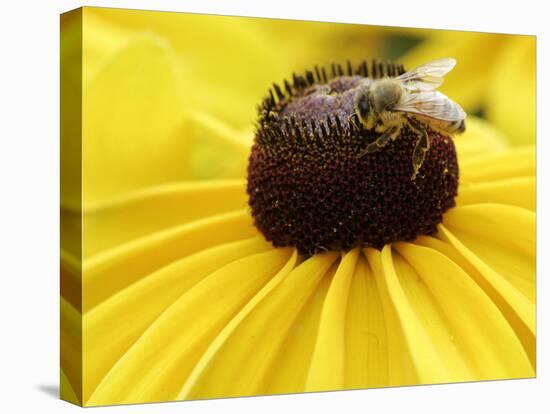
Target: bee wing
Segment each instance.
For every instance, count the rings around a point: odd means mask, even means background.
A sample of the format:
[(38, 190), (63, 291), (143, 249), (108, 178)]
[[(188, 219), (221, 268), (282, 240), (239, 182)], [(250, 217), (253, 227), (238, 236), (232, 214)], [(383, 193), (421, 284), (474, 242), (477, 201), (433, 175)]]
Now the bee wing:
[(398, 104), (393, 107), (393, 110), (418, 114), (424, 116), (440, 120), (453, 122), (466, 119), (466, 114), (462, 108), (456, 103), (443, 94), (437, 91), (425, 91), (423, 92), (411, 93), (403, 100)]
[(456, 60), (452, 58), (443, 58), (441, 59), (437, 59), (420, 66), (397, 77), (398, 80), (402, 81), (405, 88), (411, 91), (424, 91), (433, 90), (440, 86), (443, 82), (443, 76), (453, 69), (456, 64)]

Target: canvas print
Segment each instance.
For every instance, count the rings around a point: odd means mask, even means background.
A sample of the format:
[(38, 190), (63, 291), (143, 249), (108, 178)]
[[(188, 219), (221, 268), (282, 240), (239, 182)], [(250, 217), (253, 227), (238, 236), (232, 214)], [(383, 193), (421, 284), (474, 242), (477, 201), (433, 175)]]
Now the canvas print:
[(536, 372), (535, 243), (536, 198), (535, 143), (536, 37), (530, 36), (86, 7), (61, 15), (61, 397), (75, 404), (91, 406), (388, 387), (534, 377)]

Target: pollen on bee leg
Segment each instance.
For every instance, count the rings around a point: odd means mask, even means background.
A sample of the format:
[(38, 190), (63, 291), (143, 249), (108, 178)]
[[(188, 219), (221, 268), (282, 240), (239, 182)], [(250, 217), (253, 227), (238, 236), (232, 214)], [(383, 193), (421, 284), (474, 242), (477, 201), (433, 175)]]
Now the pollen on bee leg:
[[(445, 211), (453, 206), (458, 184), (458, 167), (453, 140), (428, 130), (430, 149), (425, 154), (421, 173), (411, 182), (414, 171), (412, 161), (418, 137), (410, 127), (403, 127), (380, 150), (357, 157), (372, 143), (381, 137), (379, 132), (353, 123), (354, 103), (354, 90), (363, 77), (365, 65), (360, 64), (359, 68), (343, 75), (337, 66), (332, 77), (322, 75), (323, 71), (318, 68), (309, 76), (294, 76), (291, 94), (287, 92), (281, 99), (276, 92), (260, 105), (255, 142), (249, 159), (247, 188), (251, 210), (255, 225), (264, 236), (276, 246), (294, 246), (303, 254), (310, 255), (327, 250), (347, 250), (357, 246), (368, 246), (381, 249), (385, 244), (401, 240), (412, 240), (418, 235), (434, 233)], [(405, 69), (393, 65), (393, 76), (398, 76)], [(385, 71), (376, 70), (377, 77)]]
[(426, 156), (426, 154), (429, 149), (429, 140), (428, 133), (424, 130), (419, 129), (414, 131), (416, 132), (418, 137), (413, 152), (413, 161), (412, 159), (413, 167), (413, 175), (411, 176), (411, 180), (415, 180), (417, 176), (419, 171), (422, 166)]

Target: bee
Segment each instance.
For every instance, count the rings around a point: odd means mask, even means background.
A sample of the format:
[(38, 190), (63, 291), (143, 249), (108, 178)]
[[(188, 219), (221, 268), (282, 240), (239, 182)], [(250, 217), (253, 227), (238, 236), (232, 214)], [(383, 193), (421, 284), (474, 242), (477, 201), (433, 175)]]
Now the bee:
[(420, 66), (397, 77), (393, 78), (388, 77), (374, 80), (366, 79), (360, 85), (354, 97), (354, 112), (349, 116), (358, 119), (365, 128), (372, 129), (381, 134), (375, 141), (367, 145), (366, 149), (360, 153), (359, 157), (378, 151), (399, 137), (402, 129), (407, 126), (416, 134), (417, 138), (413, 154), (413, 173), (411, 180), (415, 179), (424, 161), (426, 154), (430, 147), (430, 140), (426, 127), (445, 135), (450, 135), (464, 132), (466, 114), (461, 107), (446, 96), (436, 90), (443, 82), (443, 76), (453, 69), (456, 63), (455, 59), (449, 58), (441, 58)]

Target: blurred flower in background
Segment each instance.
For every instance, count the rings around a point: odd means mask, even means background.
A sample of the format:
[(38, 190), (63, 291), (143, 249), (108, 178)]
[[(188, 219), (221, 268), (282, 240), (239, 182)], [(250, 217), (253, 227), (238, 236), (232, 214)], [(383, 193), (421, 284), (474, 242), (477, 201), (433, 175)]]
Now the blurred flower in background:
[[(85, 8), (83, 15), (83, 88), (82, 149), (83, 181), (64, 178), (61, 208), (66, 245), (62, 245), (63, 279), (80, 278), (76, 235), (80, 220), (80, 196), (84, 213), (82, 254), (83, 302), (73, 284), (64, 282), (62, 305), (67, 327), (76, 327), (81, 305), (84, 317), (84, 385), (79, 386), (71, 367), (79, 358), (77, 351), (63, 363), (64, 389), (84, 394), (83, 401), (92, 404), (345, 388), (532, 375), (534, 367), (534, 237), (534, 231), (535, 37), (521, 36), (154, 12)], [(397, 247), (402, 257), (421, 256), (438, 263), (454, 275), (457, 286), (464, 271), (482, 286), (506, 318), (469, 284), (464, 293), (490, 315), (486, 328), (510, 347), (504, 354), (516, 361), (512, 367), (493, 360), (496, 376), (480, 366), (479, 358), (456, 351), (436, 356), (453, 362), (433, 368), (417, 365), (432, 359), (415, 348), (402, 366), (392, 365), (390, 372), (403, 374), (392, 381), (384, 369), (331, 378), (330, 350), (315, 340), (320, 314), (325, 315), (319, 335), (331, 335), (339, 325), (322, 306), (325, 295), (328, 305), (341, 312), (339, 292), (368, 283), (354, 275), (350, 266), (362, 275), (379, 274), (391, 259), (391, 252), (350, 252), (341, 262), (345, 270), (335, 267), (336, 255), (319, 256), (309, 266), (317, 281), (300, 280), (268, 303), (263, 301), (290, 272), (296, 272), (301, 261), (291, 249), (273, 249), (257, 236), (246, 210), (244, 181), (257, 105), (271, 84), (314, 65), (375, 57), (402, 61), (408, 69), (439, 57), (455, 57), (459, 63), (440, 89), (468, 111), (468, 132), (456, 141), (465, 183), (456, 210), (445, 223), (442, 240), (429, 238)], [(527, 223), (521, 230), (530, 244), (523, 250), (516, 245), (484, 247), (476, 245), (477, 236), (461, 227), (467, 218), (482, 226), (486, 213)], [(370, 328), (395, 332), (400, 347), (430, 343), (446, 347), (453, 342), (440, 329), (428, 339), (401, 330), (393, 319), (385, 328), (370, 320)], [(338, 362), (340, 368), (363, 360), (361, 344), (384, 350), (380, 364), (400, 350), (353, 336), (348, 339), (347, 360)], [(348, 306), (367, 307), (376, 315), (391, 288), (387, 284), (374, 304), (358, 296)], [(262, 355), (243, 354), (254, 335), (265, 336)], [(508, 274), (493, 256), (499, 249), (512, 255), (508, 262), (520, 275)], [(180, 315), (203, 308), (205, 315), (193, 314), (193, 318), (212, 318), (213, 324), (193, 325)], [(81, 148), (65, 146), (65, 171), (73, 168)], [(515, 207), (484, 211), (484, 207), (459, 209), (475, 203), (502, 203)], [(434, 312), (435, 302), (425, 308), (421, 299), (405, 311)], [(226, 287), (239, 297), (227, 303), (215, 294)], [(248, 269), (258, 272), (244, 287), (236, 276)], [(243, 370), (243, 377), (233, 390), (227, 388), (235, 369)], [(473, 250), (493, 266), (488, 270), (469, 255)], [(219, 269), (224, 269), (209, 286), (198, 282)], [(355, 310), (347, 320), (350, 327), (364, 322)], [(413, 279), (415, 274), (399, 259), (398, 271)], [(414, 324), (444, 323), (444, 319), (428, 316)], [(67, 42), (78, 26), (77, 20), (64, 28)], [(247, 319), (261, 301), (261, 318)], [(477, 344), (487, 353), (494, 342), (488, 339)], [(252, 360), (253, 368), (225, 353)], [(78, 80), (78, 75), (67, 71), (65, 82)], [(165, 338), (176, 329), (183, 334), (175, 340)], [(305, 289), (294, 302), (289, 299), (298, 289)], [(196, 283), (195, 296), (182, 299)], [(442, 259), (441, 251), (460, 265)], [(235, 270), (222, 267), (237, 260)], [(79, 42), (74, 41), (74, 55), (78, 56)], [(483, 172), (488, 161), (495, 169)], [(274, 314), (287, 308), (280, 320)], [(485, 230), (496, 231), (498, 221)]]

